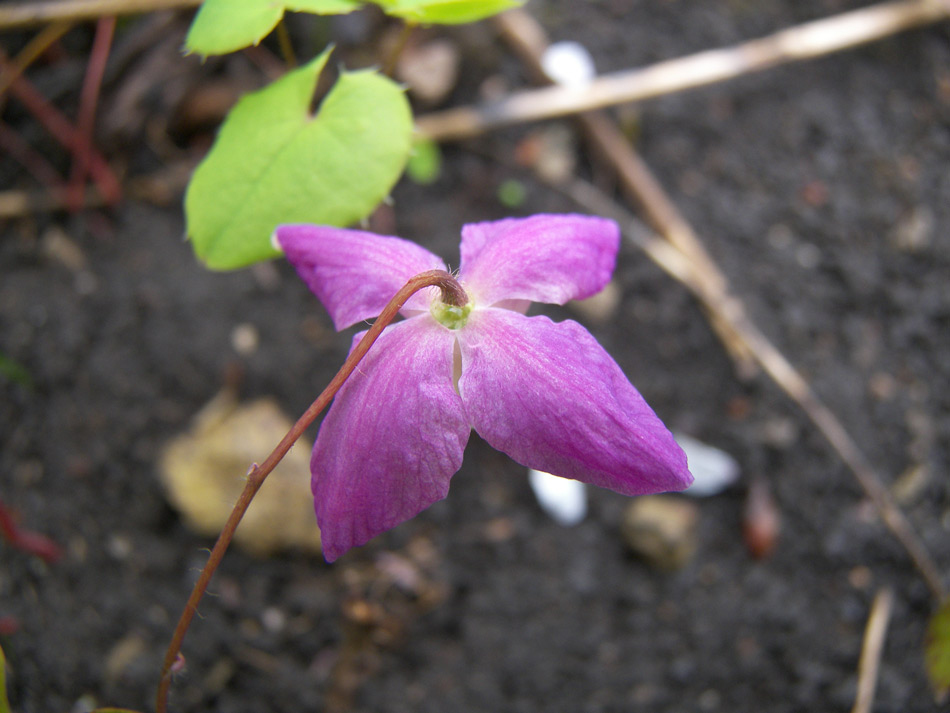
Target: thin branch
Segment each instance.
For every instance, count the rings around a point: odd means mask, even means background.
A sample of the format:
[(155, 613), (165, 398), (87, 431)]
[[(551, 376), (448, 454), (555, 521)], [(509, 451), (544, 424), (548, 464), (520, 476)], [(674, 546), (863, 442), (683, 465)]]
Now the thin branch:
[(473, 107), (461, 107), (419, 117), (416, 125), (421, 134), (435, 141), (457, 140), (478, 135), (494, 128), (568, 115), (660, 96), (720, 82), (794, 61), (810, 59), (881, 39), (897, 33), (950, 18), (950, 0), (901, 0), (881, 4), (794, 26), (765, 37), (725, 48), (707, 51), (655, 64), (644, 68), (603, 75), (584, 88), (556, 87), (520, 92), (494, 103)]
[(105, 16), (146, 13), (155, 11), (197, 7), (203, 0), (58, 0), (32, 1), (28, 0), (24, 2), (0, 3), (0, 30), (39, 25), (57, 21), (77, 21), (95, 19)]
[[(575, 118), (596, 153), (616, 171), (625, 194), (645, 212), (649, 223), (691, 261), (695, 278), (707, 282), (706, 288), (710, 293), (725, 292), (727, 281), (688, 223), (668, 197), (645, 163), (633, 149), (627, 139), (606, 114), (598, 111), (581, 113)], [(526, 65), (531, 75), (540, 83), (551, 84), (540, 59), (549, 43), (543, 29), (531, 15), (522, 10), (513, 10), (495, 18), (496, 27)], [(731, 329), (723, 323), (717, 313), (708, 313), (711, 324), (736, 362), (741, 375), (751, 377), (757, 368), (743, 341), (735, 338)]]
[(60, 21), (44, 27), (17, 55), (11, 62), (9, 68), (5, 68), (0, 76), (0, 98), (6, 92), (12, 82), (17, 78), (40, 56), (54, 43), (59, 39), (72, 27), (72, 23)]
[[(945, 595), (939, 571), (929, 553), (861, 450), (835, 415), (816, 395), (809, 384), (748, 317), (742, 302), (731, 293), (728, 280), (705, 249), (696, 233), (631, 146), (603, 114), (587, 113), (578, 119), (602, 155), (615, 167), (627, 193), (645, 208), (648, 218), (664, 240), (656, 237), (644, 237), (642, 229), (636, 232), (638, 244), (662, 267), (691, 290), (699, 299), (710, 315), (712, 324), (728, 348), (744, 357), (739, 366), (753, 359), (804, 411), (849, 468), (862, 488), (875, 505), (884, 522), (905, 548), (938, 601)], [(539, 57), (546, 43), (541, 26), (531, 27), (531, 16), (524, 16), (515, 24), (501, 24), (509, 40), (524, 32), (524, 40), (515, 44), (534, 74), (543, 74)], [(572, 196), (600, 207), (593, 212), (617, 215), (621, 224), (630, 225), (635, 219), (615, 203), (576, 179)]]
[(889, 589), (882, 589), (875, 596), (865, 631), (863, 644), (858, 666), (858, 678), (857, 693), (852, 713), (871, 713), (878, 675), (880, 661), (893, 604), (893, 592)]
[[(27, 108), (44, 126), (51, 135), (66, 148), (71, 149), (76, 143), (77, 130), (65, 116), (51, 104), (23, 77), (18, 77), (10, 84), (10, 93), (18, 98)], [(96, 183), (98, 189), (107, 203), (114, 204), (121, 198), (121, 188), (118, 180), (101, 154), (92, 147), (88, 157), (88, 168)], [(0, 48), (0, 71), (8, 71), (10, 65)]]
[(694, 265), (688, 257), (665, 240), (655, 235), (630, 213), (589, 183), (576, 178), (568, 184), (554, 187), (562, 190), (586, 210), (617, 220), (621, 225), (628, 240), (642, 249), (659, 266), (689, 289), (709, 311), (715, 312), (746, 345), (754, 359), (786, 394), (799, 405), (851, 471), (880, 514), (884, 522), (908, 553), (935, 598), (942, 599), (945, 592), (939, 571), (929, 553), (868, 461), (836, 416), (815, 394), (809, 384), (747, 316), (740, 300), (728, 294), (711, 293), (704, 287), (707, 283), (696, 276)]
[(327, 387), (300, 418), (261, 465), (253, 464), (247, 474), (247, 484), (231, 513), (195, 585), (177, 625), (165, 656), (156, 697), (156, 713), (165, 713), (172, 672), (178, 661), (182, 643), (200, 602), (233, 537), (234, 533), (253, 498), (266, 478), (315, 419), (327, 406), (382, 332), (412, 295), (421, 289), (434, 286), (442, 289), (444, 301), (458, 301), (461, 289), (455, 279), (445, 271), (433, 270), (414, 276), (396, 293), (346, 360), (339, 371)]

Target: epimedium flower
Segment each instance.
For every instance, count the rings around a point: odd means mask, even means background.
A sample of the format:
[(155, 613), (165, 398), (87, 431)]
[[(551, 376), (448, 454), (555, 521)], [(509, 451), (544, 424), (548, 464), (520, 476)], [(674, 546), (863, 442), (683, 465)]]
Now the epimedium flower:
[[(311, 459), (312, 487), (325, 556), (328, 562), (413, 516), (447, 495), (451, 478), (458, 470), (472, 428), (491, 445), (527, 467), (633, 495), (685, 489), (692, 480), (683, 451), (618, 366), (587, 330), (572, 320), (555, 323), (545, 316), (525, 316), (531, 301), (559, 304), (597, 294), (611, 278), (619, 245), (619, 229), (611, 220), (577, 215), (540, 215), (463, 226), (458, 280), (465, 295), (456, 305), (443, 302), (439, 288), (420, 289), (401, 309), (404, 319), (387, 327), (336, 396), (320, 428)], [(274, 237), (299, 274), (326, 307), (338, 331), (379, 314), (396, 292), (417, 273), (446, 267), (440, 258), (410, 241), (355, 230), (302, 224), (278, 226)], [(354, 347), (365, 331), (354, 336)]]

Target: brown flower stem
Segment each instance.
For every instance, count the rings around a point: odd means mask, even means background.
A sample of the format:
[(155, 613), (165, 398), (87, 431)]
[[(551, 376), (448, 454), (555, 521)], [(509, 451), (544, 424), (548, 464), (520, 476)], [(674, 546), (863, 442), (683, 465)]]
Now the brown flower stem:
[(156, 713), (165, 713), (172, 669), (176, 662), (185, 636), (200, 601), (225, 553), (242, 518), (265, 479), (282, 459), (306, 429), (327, 406), (384, 329), (394, 318), (411, 295), (423, 288), (435, 286), (441, 288), (443, 301), (452, 304), (463, 305), (468, 301), (465, 293), (453, 276), (443, 270), (431, 270), (417, 275), (409, 280), (390, 301), (350, 355), (332, 381), (295, 424), (261, 465), (253, 464), (248, 473), (246, 486), (220, 534), (183, 610), (166, 653), (156, 696)]

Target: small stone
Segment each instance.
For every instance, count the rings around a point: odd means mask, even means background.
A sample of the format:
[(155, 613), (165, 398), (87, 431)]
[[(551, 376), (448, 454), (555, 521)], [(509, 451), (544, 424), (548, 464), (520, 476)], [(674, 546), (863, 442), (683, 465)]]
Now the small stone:
[(694, 477), (694, 481), (684, 493), (694, 497), (705, 497), (718, 494), (733, 484), (739, 477), (740, 467), (735, 458), (728, 453), (684, 434), (678, 432), (674, 437), (687, 456), (690, 471)]
[(795, 248), (795, 258), (800, 267), (807, 270), (813, 270), (820, 264), (822, 257), (820, 249), (815, 245), (808, 243), (802, 243)]
[(559, 524), (566, 527), (577, 525), (585, 518), (587, 511), (587, 497), (585, 485), (577, 480), (560, 477), (529, 468), (528, 474), (530, 485), (542, 509), (554, 520)]
[(237, 353), (243, 356), (248, 356), (252, 354), (257, 350), (259, 343), (259, 334), (257, 329), (253, 324), (247, 323), (242, 323), (235, 326), (231, 333), (231, 340), (232, 346)]
[(128, 536), (121, 534), (113, 533), (107, 542), (106, 549), (110, 556), (119, 561), (127, 559), (133, 550), (133, 545)]
[(873, 572), (866, 566), (860, 565), (851, 569), (848, 574), (848, 580), (850, 585), (854, 588), (860, 590), (867, 590), (873, 582)]
[(483, 530), (484, 535), (487, 540), (494, 543), (500, 543), (505, 542), (513, 538), (516, 533), (515, 525), (510, 518), (499, 517), (491, 520), (486, 523)]
[(761, 426), (761, 438), (764, 443), (778, 449), (786, 449), (791, 447), (799, 438), (799, 428), (794, 420), (780, 417), (773, 417), (765, 420)]
[(705, 711), (713, 711), (719, 708), (721, 700), (721, 695), (716, 689), (708, 689), (701, 693), (697, 701), (700, 710)]
[(758, 559), (763, 559), (771, 555), (775, 548), (781, 527), (781, 518), (779, 510), (767, 482), (762, 478), (756, 478), (750, 483), (743, 509), (743, 537), (748, 550), (752, 556)]
[(265, 630), (271, 633), (279, 633), (284, 630), (287, 620), (286, 614), (277, 607), (268, 607), (261, 613), (261, 622)]
[(871, 395), (876, 399), (880, 401), (889, 401), (895, 396), (899, 388), (897, 380), (892, 376), (885, 372), (877, 372), (871, 375), (868, 385)]
[(538, 130), (537, 137), (539, 150), (533, 166), (537, 174), (545, 181), (555, 184), (560, 184), (565, 182), (574, 175), (576, 169), (577, 151), (573, 132), (564, 124), (554, 124)]
[(917, 206), (911, 210), (898, 221), (891, 234), (891, 243), (899, 250), (909, 253), (918, 253), (923, 251), (931, 245), (933, 236), (935, 219), (933, 213), (928, 206)]
[(668, 495), (640, 496), (633, 500), (623, 513), (622, 532), (624, 541), (631, 550), (656, 568), (669, 571), (682, 568), (694, 555), (697, 545), (698, 506), (688, 500)]
[(75, 273), (85, 269), (88, 264), (84, 253), (78, 244), (69, 237), (61, 228), (54, 226), (44, 232), (41, 239), (41, 249), (45, 257), (59, 263)]
[(574, 41), (565, 41), (552, 44), (546, 49), (541, 58), (541, 65), (546, 75), (554, 82), (562, 86), (580, 88), (584, 87), (590, 84), (596, 76), (596, 70), (593, 59), (590, 54), (584, 46)]
[(207, 695), (213, 695), (225, 690), (231, 680), (237, 672), (237, 665), (235, 661), (228, 657), (222, 657), (213, 664), (203, 679), (202, 690)]
[(115, 644), (106, 656), (104, 667), (105, 679), (113, 684), (120, 679), (126, 670), (131, 666), (134, 661), (146, 653), (146, 645), (144, 640), (136, 634), (130, 634)]

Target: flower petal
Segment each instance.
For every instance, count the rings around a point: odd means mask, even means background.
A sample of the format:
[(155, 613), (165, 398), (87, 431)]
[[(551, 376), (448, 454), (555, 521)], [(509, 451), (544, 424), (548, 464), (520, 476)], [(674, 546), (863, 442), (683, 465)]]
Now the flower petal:
[(571, 320), (556, 324), (545, 317), (528, 317), (502, 309), (473, 310), (467, 325), (458, 332), (462, 363), (459, 391), (474, 428), (488, 443), (530, 468), (603, 486), (628, 496), (683, 489), (692, 481), (684, 454), (667, 429), (607, 353), (585, 329)]
[[(412, 277), (429, 269), (447, 269), (440, 258), (414, 243), (395, 237), (382, 236), (369, 232), (306, 224), (280, 225), (275, 232), (277, 242), (302, 278), (327, 309), (337, 330), (378, 315), (393, 296)], [(414, 294), (403, 308), (409, 312), (428, 309), (433, 287)]]
[(471, 429), (460, 399), (453, 387), (453, 354), (455, 335), (424, 314), (387, 327), (337, 395), (322, 424), (311, 458), (312, 486), (325, 557), (331, 562), (350, 549), (410, 518), (447, 495), (450, 477), (458, 470)]
[(524, 218), (465, 225), (462, 230), (460, 279), (478, 304), (493, 305), (503, 300), (518, 299), (548, 303), (563, 304), (572, 299), (581, 299), (599, 292), (609, 280), (614, 270), (619, 243), (619, 228), (613, 221), (594, 217), (575, 215), (541, 215)]

